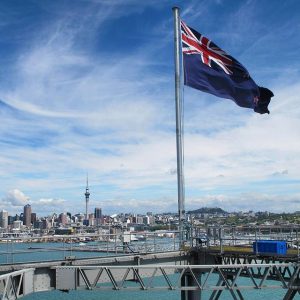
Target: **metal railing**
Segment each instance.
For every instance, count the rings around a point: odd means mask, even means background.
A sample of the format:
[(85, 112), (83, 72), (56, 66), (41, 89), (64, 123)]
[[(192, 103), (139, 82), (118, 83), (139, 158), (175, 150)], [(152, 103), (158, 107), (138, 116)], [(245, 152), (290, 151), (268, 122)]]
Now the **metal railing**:
[[(210, 292), (210, 299), (218, 299), (221, 294), (226, 291), (230, 293), (233, 299), (243, 299), (242, 292), (245, 290), (255, 290), (260, 291), (268, 289), (282, 289), (286, 291), (284, 299), (293, 299), (296, 293), (300, 293), (300, 265), (295, 263), (277, 263), (275, 264), (260, 264), (256, 265), (248, 264), (224, 265), (154, 265), (124, 266), (76, 266), (56, 267), (54, 272), (47, 272), (47, 274), (53, 278), (48, 283), (53, 282), (54, 286), (50, 285), (46, 288), (49, 290), (55, 289), (65, 291), (82, 289), (91, 290), (113, 290), (118, 291), (125, 290), (129, 291), (133, 290), (148, 291), (161, 290), (170, 291), (193, 292), (199, 295), (203, 292)], [(17, 299), (21, 297), (40, 290), (40, 280), (44, 279), (37, 277), (42, 274), (35, 274), (35, 269), (31, 268), (0, 275), (0, 293), (1, 299)]]
[[(63, 260), (66, 258), (87, 258), (114, 255), (119, 255), (164, 252), (181, 250), (183, 249), (179, 243), (179, 231), (160, 231), (158, 232), (140, 232), (108, 233), (49, 236), (37, 237), (39, 236), (11, 238), (0, 238), (0, 264), (12, 264), (24, 262), (48, 261)], [(298, 228), (289, 228), (279, 229), (252, 227), (247, 228), (225, 227), (214, 227), (206, 228), (205, 230), (191, 227), (185, 233), (186, 237), (185, 250), (193, 246), (200, 246), (224, 253), (224, 251), (229, 249), (238, 251), (245, 247), (244, 252), (253, 253), (252, 243), (257, 240), (279, 238), (286, 240), (291, 249), (289, 253), (293, 252), (293, 256), (300, 258), (300, 250), (299, 243)], [(275, 230), (280, 236), (275, 235)], [(210, 235), (205, 233), (210, 231)]]
[(179, 231), (162, 231), (160, 232), (128, 232), (120, 234), (104, 233), (106, 234), (89, 234), (69, 235), (34, 237), (0, 238), (0, 264), (12, 264), (22, 262), (27, 262), (63, 260), (67, 257), (84, 258), (113, 255), (120, 255), (136, 253), (150, 253), (174, 251), (179, 250)]
[[(300, 275), (300, 265), (289, 263), (278, 263), (276, 264), (259, 264), (255, 265), (249, 264), (223, 265), (165, 265), (145, 266), (106, 266), (56, 267), (56, 289), (63, 290), (81, 289), (94, 290), (161, 290), (196, 291), (200, 292), (205, 291), (211, 291), (211, 299), (217, 299), (223, 291), (229, 291), (234, 299), (238, 299), (237, 295), (241, 296), (241, 290), (286, 289), (288, 296), (300, 291), (299, 277)], [(156, 275), (162, 278), (159, 282), (155, 280)], [(75, 278), (71, 282), (63, 279), (65, 278)], [(248, 280), (241, 283), (241, 278)]]
[[(207, 228), (191, 227), (192, 245), (195, 246), (201, 246), (213, 249), (218, 249), (222, 254), (225, 248), (235, 247), (237, 250), (242, 247), (249, 247), (251, 252), (253, 243), (260, 240), (275, 240), (286, 241), (291, 253), (292, 253), (300, 259), (300, 255), (299, 226), (224, 226), (212, 226)], [(258, 253), (256, 248), (256, 253)]]
[(36, 269), (31, 268), (30, 269), (26, 269), (9, 273), (8, 274), (0, 275), (0, 295), (1, 299), (17, 299), (33, 292), (33, 280), (34, 270)]

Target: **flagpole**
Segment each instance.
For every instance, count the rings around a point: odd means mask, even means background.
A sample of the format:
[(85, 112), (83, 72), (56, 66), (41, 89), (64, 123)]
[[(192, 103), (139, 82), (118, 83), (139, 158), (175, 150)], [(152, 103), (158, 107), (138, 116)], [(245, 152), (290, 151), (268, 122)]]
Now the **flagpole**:
[(174, 37), (175, 77), (175, 97), (176, 119), (176, 135), (177, 157), (177, 173), (178, 195), (178, 204), (179, 220), (180, 242), (181, 247), (183, 243), (183, 227), (185, 219), (185, 210), (184, 187), (183, 164), (183, 157), (182, 134), (182, 102), (180, 66), (181, 33), (179, 11), (179, 7), (173, 7), (174, 27)]

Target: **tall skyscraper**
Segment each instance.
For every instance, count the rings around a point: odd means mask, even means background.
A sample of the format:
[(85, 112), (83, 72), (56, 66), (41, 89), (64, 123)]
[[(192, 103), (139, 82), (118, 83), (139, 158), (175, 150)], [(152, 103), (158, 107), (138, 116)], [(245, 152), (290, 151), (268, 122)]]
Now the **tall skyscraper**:
[(67, 216), (67, 214), (66, 213), (62, 213), (60, 214), (58, 220), (59, 218), (59, 223), (61, 223), (61, 225), (66, 225), (68, 221)]
[(23, 225), (27, 226), (28, 227), (32, 226), (31, 225), (31, 208), (30, 204), (28, 204), (24, 206), (23, 221)]
[(99, 225), (102, 224), (102, 209), (100, 208), (95, 208), (94, 216), (95, 220), (95, 225)]
[(87, 182), (85, 196), (86, 208), (85, 219), (88, 220), (88, 205), (90, 193), (89, 191), (88, 180), (88, 174), (87, 177)]
[(0, 211), (0, 227), (3, 228), (7, 228), (8, 226), (8, 212), (4, 210)]
[(34, 224), (37, 220), (37, 218), (36, 213), (31, 213), (31, 223)]
[(90, 226), (94, 226), (95, 224), (95, 220), (94, 215), (95, 214), (91, 213), (89, 214), (88, 215), (88, 225)]

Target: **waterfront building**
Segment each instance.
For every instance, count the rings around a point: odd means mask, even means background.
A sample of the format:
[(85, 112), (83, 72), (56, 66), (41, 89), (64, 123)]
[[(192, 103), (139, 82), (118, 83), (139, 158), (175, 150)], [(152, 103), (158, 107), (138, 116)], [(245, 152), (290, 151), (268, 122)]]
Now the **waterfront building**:
[(55, 230), (55, 234), (62, 235), (69, 235), (74, 233), (74, 229), (70, 227), (71, 228), (56, 228)]
[(89, 214), (88, 215), (88, 225), (90, 226), (94, 226), (95, 224), (95, 220), (94, 215), (95, 214), (91, 213)]
[(16, 229), (20, 230), (22, 227), (22, 221), (21, 220), (17, 220), (13, 222), (13, 228)]
[(37, 218), (36, 213), (31, 213), (31, 224), (34, 224), (36, 222)]
[(143, 219), (143, 224), (148, 225), (150, 225), (150, 220), (149, 216), (144, 216)]
[(102, 210), (101, 208), (97, 208), (96, 206), (94, 214), (95, 220), (95, 225), (99, 225), (103, 223), (102, 216)]
[(85, 219), (85, 215), (80, 213), (78, 214), (77, 214), (74, 216), (77, 223), (83, 223), (84, 219)]
[(8, 226), (8, 212), (4, 210), (0, 211), (0, 227), (3, 228), (7, 228)]
[(68, 221), (68, 219), (66, 213), (62, 213), (59, 215), (58, 222), (62, 225), (66, 225)]
[(47, 229), (51, 228), (51, 222), (47, 219), (46, 218), (42, 220), (42, 228), (40, 229)]
[(137, 216), (136, 221), (137, 224), (143, 224), (144, 218), (141, 216)]
[(23, 225), (27, 226), (28, 227), (32, 226), (31, 225), (31, 206), (32, 205), (28, 204), (24, 206), (23, 219)]
[(10, 216), (9, 214), (8, 219), (8, 225), (12, 225), (13, 223), (16, 219), (14, 216)]
[(66, 213), (68, 218), (68, 222), (71, 222), (72, 220), (72, 214), (69, 212)]
[(152, 214), (150, 217), (149, 215), (149, 221), (150, 225), (153, 225), (155, 222), (155, 218)]
[(34, 229), (40, 229), (41, 227), (41, 222), (38, 218), (32, 225)]

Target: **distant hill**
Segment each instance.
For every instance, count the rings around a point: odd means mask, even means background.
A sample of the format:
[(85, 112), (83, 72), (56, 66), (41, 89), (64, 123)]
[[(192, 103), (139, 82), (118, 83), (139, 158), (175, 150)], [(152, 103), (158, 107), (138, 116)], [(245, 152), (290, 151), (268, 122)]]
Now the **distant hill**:
[(219, 213), (217, 214), (226, 214), (227, 212), (222, 209), (218, 207), (211, 208), (209, 207), (202, 207), (204, 208), (200, 208), (196, 210), (188, 211), (189, 214), (200, 214), (204, 213), (213, 214)]

